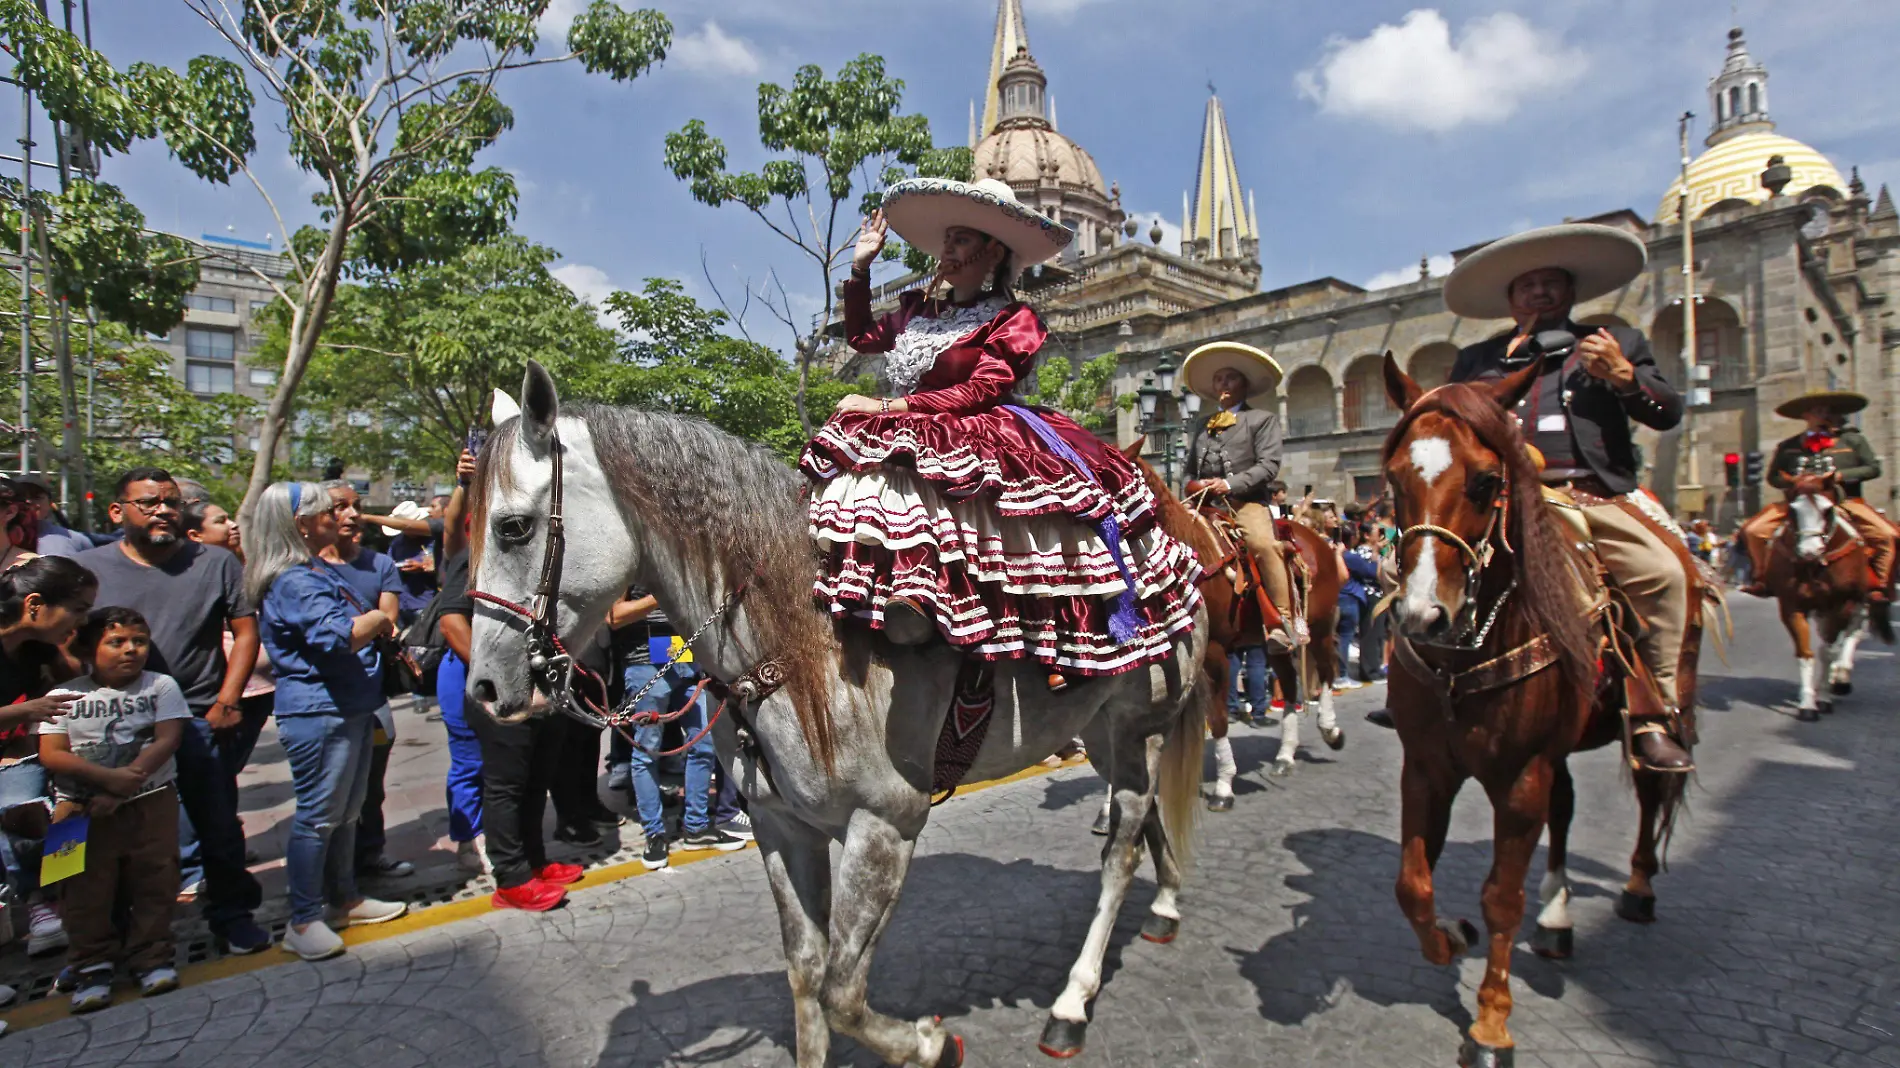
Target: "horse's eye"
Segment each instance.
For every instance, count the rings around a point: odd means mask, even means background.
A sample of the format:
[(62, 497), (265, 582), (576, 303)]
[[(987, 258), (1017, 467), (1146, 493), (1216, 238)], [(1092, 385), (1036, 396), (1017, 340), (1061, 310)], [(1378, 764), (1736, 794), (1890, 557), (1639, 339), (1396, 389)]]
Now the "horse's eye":
[(1467, 494), (1473, 500), (1481, 503), (1488, 502), (1495, 497), (1501, 488), (1502, 481), (1499, 475), (1493, 472), (1480, 472), (1471, 477), (1467, 485)]
[(520, 516), (511, 516), (498, 519), (495, 525), (496, 531), (500, 539), (506, 544), (517, 544), (527, 541), (532, 534), (533, 524), (529, 518)]

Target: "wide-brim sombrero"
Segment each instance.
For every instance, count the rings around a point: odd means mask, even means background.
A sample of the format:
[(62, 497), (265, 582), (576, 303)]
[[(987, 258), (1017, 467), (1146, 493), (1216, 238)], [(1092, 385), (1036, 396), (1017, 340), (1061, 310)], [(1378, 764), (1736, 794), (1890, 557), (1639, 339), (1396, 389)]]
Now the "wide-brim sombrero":
[(1075, 231), (1017, 200), (1009, 186), (992, 178), (968, 184), (946, 179), (918, 178), (897, 182), (885, 192), (881, 206), (889, 226), (907, 243), (935, 256), (942, 249), (946, 231), (954, 225), (977, 230), (1002, 242), (1012, 251), (1012, 266), (1017, 272), (1055, 257), (1074, 240)]
[(1776, 414), (1788, 419), (1802, 420), (1809, 409), (1816, 406), (1825, 406), (1842, 416), (1853, 414), (1868, 406), (1868, 398), (1863, 395), (1849, 391), (1815, 391), (1790, 399), (1775, 407)]
[(1238, 342), (1216, 341), (1196, 348), (1186, 358), (1180, 372), (1183, 380), (1191, 391), (1210, 401), (1218, 402), (1218, 392), (1213, 385), (1214, 374), (1223, 369), (1235, 369), (1247, 378), (1249, 399), (1272, 393), (1284, 376), (1281, 366), (1265, 351)]
[[(395, 506), (389, 514), (393, 517), (408, 520), (420, 520), (426, 518), (428, 514), (425, 507), (413, 501), (402, 501)], [(395, 528), (384, 526), (380, 528), (386, 536), (394, 538), (404, 532)]]
[(1626, 231), (1598, 224), (1566, 224), (1536, 229), (1502, 238), (1471, 253), (1458, 263), (1444, 284), (1443, 294), (1446, 305), (1456, 315), (1477, 319), (1498, 319), (1511, 317), (1508, 290), (1513, 280), (1530, 271), (1543, 268), (1561, 268), (1573, 276), (1576, 304), (1616, 291), (1640, 275), (1647, 263), (1644, 242)]

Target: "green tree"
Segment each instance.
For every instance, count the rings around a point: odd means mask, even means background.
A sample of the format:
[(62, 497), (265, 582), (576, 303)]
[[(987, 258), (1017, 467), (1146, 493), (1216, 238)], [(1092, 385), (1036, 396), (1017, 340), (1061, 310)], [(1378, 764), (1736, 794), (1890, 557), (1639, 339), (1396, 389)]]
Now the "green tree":
[(835, 307), (833, 276), (850, 256), (861, 217), (877, 207), (886, 184), (913, 173), (968, 178), (969, 149), (934, 149), (925, 117), (900, 113), (904, 82), (887, 76), (882, 58), (866, 53), (845, 64), (832, 80), (816, 64), (799, 68), (790, 87), (761, 83), (758, 94), (759, 142), (768, 152), (780, 154), (755, 172), (731, 171), (725, 142), (711, 135), (703, 121), (695, 119), (666, 138), (665, 163), (677, 179), (688, 182), (695, 199), (712, 207), (738, 203), (800, 252), (813, 269), (822, 311), (814, 325), (801, 325), (786, 302), (773, 310), (793, 335), (797, 369), (794, 404), (802, 431), (811, 432), (810, 370)]
[(1099, 434), (1112, 435), (1116, 428), (1117, 412), (1131, 409), (1136, 398), (1132, 395), (1116, 396), (1113, 391), (1113, 381), (1119, 358), (1114, 352), (1085, 361), (1078, 370), (1064, 354), (1050, 353), (1038, 367), (1029, 388), (1018, 391), (1018, 396), (1028, 403), (1062, 411), (1086, 429)]
[(633, 79), (662, 59), (671, 39), (671, 24), (654, 10), (625, 11), (607, 0), (597, 0), (571, 24), (562, 53), (537, 57), (537, 22), (550, 4), (541, 0), (180, 0), (187, 11), (202, 18), (236, 58), (197, 56), (183, 72), (142, 62), (118, 72), (101, 55), (31, 15), (28, 0), (0, 0), (0, 35), (15, 42), (16, 72), (56, 121), (67, 122), (103, 151), (122, 151), (137, 139), (161, 135), (174, 157), (202, 178), (223, 183), (241, 174), (258, 190), (287, 234), (293, 229), (251, 165), (257, 85), (289, 139), (292, 162), (323, 184), (315, 198), (321, 225), (302, 228), (289, 243), (294, 275), (286, 283), (258, 274), (275, 291), (287, 314), (285, 364), (258, 433), (261, 442), (246, 493), (246, 509), (271, 478), (271, 463), (304, 375), (321, 339), (342, 274), (360, 277), (453, 258), (463, 247), (505, 234), (516, 208), (513, 178), (498, 168), (475, 169), (475, 157), (512, 124), (513, 116), (496, 94), (495, 83), (507, 71), (570, 61), (619, 81)]
[[(529, 359), (539, 360), (562, 380), (579, 379), (618, 360), (616, 337), (596, 320), (594, 311), (548, 271), (559, 254), (514, 234), (468, 248), (448, 263), (407, 268), (339, 287), (329, 324), (310, 365), (298, 406), (300, 461), (336, 456), (376, 471), (408, 476), (451, 470), (471, 426), (486, 425), (493, 389), (516, 390)], [(263, 351), (275, 355), (288, 347), (288, 315), (277, 315)]]

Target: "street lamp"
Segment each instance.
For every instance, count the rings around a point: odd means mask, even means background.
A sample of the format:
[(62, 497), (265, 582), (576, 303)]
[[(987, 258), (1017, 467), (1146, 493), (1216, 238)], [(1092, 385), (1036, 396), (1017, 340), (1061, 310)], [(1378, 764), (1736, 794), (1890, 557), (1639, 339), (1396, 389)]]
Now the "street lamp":
[[(1175, 397), (1176, 367), (1170, 354), (1164, 353), (1151, 373), (1145, 374), (1137, 391), (1141, 416), (1141, 432), (1156, 438), (1162, 460), (1164, 482), (1171, 487), (1175, 485), (1174, 470), (1178, 452), (1185, 461), (1185, 451), (1176, 447), (1184, 443), (1184, 414), (1191, 416), (1198, 411), (1200, 397), (1190, 394), (1184, 399)], [(1162, 403), (1165, 398), (1168, 402), (1165, 408)]]

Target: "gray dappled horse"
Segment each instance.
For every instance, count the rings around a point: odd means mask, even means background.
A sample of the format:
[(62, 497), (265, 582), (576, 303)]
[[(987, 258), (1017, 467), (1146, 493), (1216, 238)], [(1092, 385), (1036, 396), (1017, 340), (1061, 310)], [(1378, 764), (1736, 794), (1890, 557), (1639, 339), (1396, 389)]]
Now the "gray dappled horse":
[[(552, 377), (531, 362), (523, 387), (521, 416), (497, 428), (485, 448), (475, 486), (472, 586), (487, 598), (476, 606), (468, 693), (504, 722), (555, 712), (570, 699), (563, 650), (584, 647), (629, 585), (645, 586), (684, 634), (709, 621), (692, 647), (696, 666), (732, 689), (713, 731), (720, 759), (745, 794), (780, 919), (795, 1009), (798, 1068), (822, 1068), (833, 1029), (849, 1035), (891, 1064), (960, 1065), (963, 1043), (932, 1016), (908, 1022), (873, 1011), (866, 1004), (871, 955), (897, 904), (916, 841), (928, 818), (934, 752), (963, 656), (945, 643), (900, 648), (856, 626), (836, 627), (810, 596), (817, 564), (795, 470), (699, 419), (594, 405), (560, 406)], [(997, 664), (992, 726), (966, 779), (978, 782), (1034, 765), (1079, 733), (1114, 792), (1116, 818), (1104, 853), (1102, 891), (1084, 945), (1042, 1034), (1042, 1048), (1059, 1057), (1079, 1052), (1112, 929), (1144, 844), (1154, 856), (1158, 888), (1143, 937), (1166, 942), (1179, 930), (1178, 896), (1199, 793), (1205, 689), (1197, 685), (1206, 631), (1204, 615), (1165, 664), (1048, 692), (1043, 667), (1022, 661)], [(833, 840), (843, 845), (835, 874), (828, 853)]]

